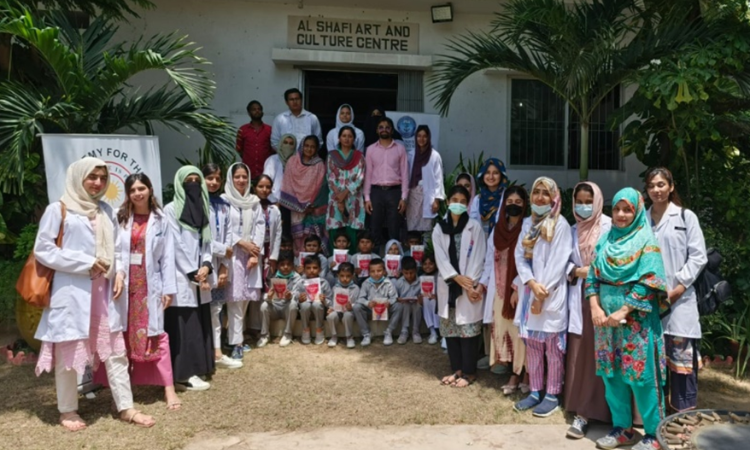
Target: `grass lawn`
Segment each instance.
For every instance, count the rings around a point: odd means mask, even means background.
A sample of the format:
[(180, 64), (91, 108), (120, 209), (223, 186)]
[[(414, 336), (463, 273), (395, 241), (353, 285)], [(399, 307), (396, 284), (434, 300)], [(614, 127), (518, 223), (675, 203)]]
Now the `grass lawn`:
[[(135, 387), (134, 392), (136, 407), (158, 419), (153, 429), (142, 429), (114, 420), (110, 412), (111, 396), (107, 390), (100, 392), (94, 400), (80, 399), (80, 413), (89, 425), (89, 429), (76, 433), (65, 432), (58, 424), (53, 376), (48, 374), (35, 378), (32, 366), (18, 367), (0, 364), (0, 384), (3, 388), (0, 400), (0, 423), (3, 431), (0, 448), (49, 449), (164, 449), (181, 448), (195, 435), (220, 437), (241, 433), (316, 429), (321, 427), (452, 424), (564, 423), (566, 419), (562, 412), (544, 420), (513, 412), (511, 403), (520, 397), (504, 398), (498, 389), (508, 379), (482, 371), (478, 382), (464, 390), (440, 386), (438, 378), (450, 372), (447, 358), (438, 346), (414, 345), (383, 347), (381, 340), (377, 340), (369, 349), (348, 350), (340, 343), (336, 349), (296, 344), (282, 349), (275, 344), (246, 353), (245, 367), (232, 371), (219, 371), (214, 377), (211, 390), (203, 392), (182, 393), (183, 409), (175, 412), (165, 410), (161, 388)], [(701, 407), (716, 407), (750, 411), (750, 383), (738, 383), (725, 373), (710, 369), (701, 371), (700, 388)]]

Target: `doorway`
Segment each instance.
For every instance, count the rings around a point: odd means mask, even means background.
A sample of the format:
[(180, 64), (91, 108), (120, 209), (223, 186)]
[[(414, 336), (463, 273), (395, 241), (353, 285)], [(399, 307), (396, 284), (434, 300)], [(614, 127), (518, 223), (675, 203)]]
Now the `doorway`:
[(324, 140), (331, 129), (335, 128), (337, 109), (344, 103), (350, 104), (354, 111), (354, 125), (363, 130), (367, 115), (375, 106), (392, 111), (397, 110), (398, 98), (399, 76), (395, 73), (340, 72), (335, 71), (307, 70), (304, 73), (304, 93), (305, 109), (316, 114), (320, 121)]

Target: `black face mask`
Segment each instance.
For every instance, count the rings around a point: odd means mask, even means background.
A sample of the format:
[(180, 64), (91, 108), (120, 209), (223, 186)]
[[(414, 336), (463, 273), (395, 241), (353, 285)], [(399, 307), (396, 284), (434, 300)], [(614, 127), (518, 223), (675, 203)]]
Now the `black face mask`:
[(509, 217), (515, 217), (520, 216), (523, 212), (523, 207), (519, 205), (515, 204), (509, 204), (511, 205), (506, 205), (506, 211)]

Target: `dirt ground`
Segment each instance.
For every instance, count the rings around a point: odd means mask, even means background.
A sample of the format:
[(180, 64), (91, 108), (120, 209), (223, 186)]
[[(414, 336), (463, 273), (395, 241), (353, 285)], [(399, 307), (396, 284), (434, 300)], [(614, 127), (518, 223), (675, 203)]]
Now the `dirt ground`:
[[(521, 397), (504, 398), (498, 390), (508, 379), (480, 371), (479, 381), (465, 390), (439, 386), (438, 378), (449, 373), (447, 357), (438, 346), (414, 345), (384, 347), (379, 339), (370, 348), (348, 350), (341, 344), (333, 350), (323, 346), (303, 346), (298, 343), (284, 349), (274, 344), (262, 349), (254, 349), (245, 356), (245, 367), (232, 371), (220, 371), (214, 376), (210, 391), (182, 393), (182, 411), (166, 411), (160, 388), (134, 387), (136, 406), (159, 421), (153, 429), (142, 429), (116, 421), (110, 413), (112, 401), (108, 390), (100, 391), (94, 400), (81, 399), (80, 414), (90, 424), (88, 429), (78, 433), (66, 432), (57, 424), (53, 375), (35, 377), (32, 366), (16, 367), (0, 363), (0, 429), (2, 433), (0, 448), (49, 449), (61, 448), (92, 449), (180, 449), (197, 439), (224, 438), (252, 433), (312, 432), (324, 427), (353, 430), (357, 427), (440, 425), (552, 424), (562, 430), (567, 419), (562, 412), (544, 420), (513, 412), (512, 403)], [(737, 382), (728, 375), (707, 368), (700, 376), (701, 407), (717, 407), (750, 411), (750, 384)]]

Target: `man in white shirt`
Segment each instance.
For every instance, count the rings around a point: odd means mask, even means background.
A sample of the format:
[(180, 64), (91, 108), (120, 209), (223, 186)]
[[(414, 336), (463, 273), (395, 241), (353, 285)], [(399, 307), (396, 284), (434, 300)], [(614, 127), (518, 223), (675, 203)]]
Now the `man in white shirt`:
[(277, 151), (281, 138), (285, 134), (292, 134), (296, 137), (299, 149), (303, 144), (304, 138), (310, 135), (314, 135), (318, 137), (319, 142), (322, 147), (323, 140), (321, 126), (319, 121), (316, 115), (303, 109), (302, 94), (297, 88), (292, 88), (285, 91), (284, 97), (289, 110), (276, 116), (273, 122), (271, 137), (271, 147)]

